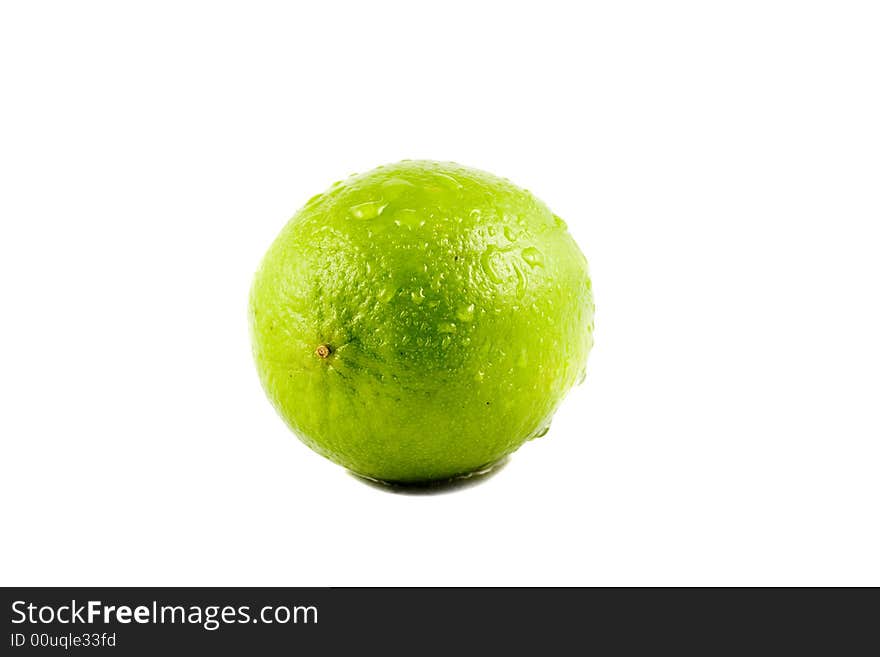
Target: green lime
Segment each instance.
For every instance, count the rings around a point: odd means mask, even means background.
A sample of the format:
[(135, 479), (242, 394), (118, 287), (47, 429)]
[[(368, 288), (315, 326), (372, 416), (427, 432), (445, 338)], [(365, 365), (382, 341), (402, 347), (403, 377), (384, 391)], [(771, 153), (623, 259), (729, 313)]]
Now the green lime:
[(405, 161), (348, 178), (311, 199), (289, 222), (271, 246), (254, 279), (249, 310), (255, 360), (263, 386), (281, 416), (302, 441), (317, 452), (360, 475), (384, 481), (415, 482), (450, 478), (485, 469), (547, 430), (554, 411), (568, 390), (583, 376), (592, 341), (594, 308), (587, 263), (563, 222), (532, 194), (494, 175), (451, 163)]

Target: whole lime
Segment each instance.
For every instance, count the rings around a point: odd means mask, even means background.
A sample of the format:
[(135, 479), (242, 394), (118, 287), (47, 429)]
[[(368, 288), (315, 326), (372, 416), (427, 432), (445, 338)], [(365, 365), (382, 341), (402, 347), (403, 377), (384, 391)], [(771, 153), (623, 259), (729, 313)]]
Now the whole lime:
[(487, 468), (530, 439), (544, 435), (558, 403), (583, 374), (592, 343), (594, 306), (586, 261), (561, 220), (531, 193), (493, 175), (451, 163), (404, 161), (340, 181), (312, 199), (291, 219), (271, 246), (254, 278), (249, 309), (254, 355), (263, 386), (281, 416), (302, 441), (317, 452), (360, 475), (384, 481), (413, 482), (450, 478)]

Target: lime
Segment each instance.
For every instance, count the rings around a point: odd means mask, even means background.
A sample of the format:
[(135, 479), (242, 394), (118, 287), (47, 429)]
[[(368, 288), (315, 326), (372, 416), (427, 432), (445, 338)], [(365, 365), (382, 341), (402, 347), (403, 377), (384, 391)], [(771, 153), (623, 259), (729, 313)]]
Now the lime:
[(450, 478), (488, 468), (529, 440), (546, 434), (553, 413), (568, 390), (583, 376), (592, 341), (594, 308), (587, 263), (563, 222), (532, 194), (497, 176), (452, 163), (405, 161), (348, 178), (311, 199), (286, 225), (265, 256), (252, 285), (249, 312), (254, 355), (261, 381), (275, 408), (300, 439), (317, 452), (360, 475), (384, 481), (415, 482)]

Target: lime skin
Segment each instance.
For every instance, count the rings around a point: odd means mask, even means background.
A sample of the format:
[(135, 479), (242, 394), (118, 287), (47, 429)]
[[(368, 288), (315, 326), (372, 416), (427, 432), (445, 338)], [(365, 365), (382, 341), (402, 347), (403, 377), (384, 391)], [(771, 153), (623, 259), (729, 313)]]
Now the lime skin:
[(253, 351), (260, 379), (271, 402), (295, 434), (312, 449), (357, 474), (381, 481), (414, 483), (452, 478), (488, 468), (530, 439), (546, 434), (553, 413), (569, 389), (582, 377), (593, 341), (593, 302), (587, 262), (562, 221), (529, 192), (491, 174), (447, 162), (403, 161), (337, 182), (298, 211), (271, 245), (255, 276), (250, 297), (249, 314)]

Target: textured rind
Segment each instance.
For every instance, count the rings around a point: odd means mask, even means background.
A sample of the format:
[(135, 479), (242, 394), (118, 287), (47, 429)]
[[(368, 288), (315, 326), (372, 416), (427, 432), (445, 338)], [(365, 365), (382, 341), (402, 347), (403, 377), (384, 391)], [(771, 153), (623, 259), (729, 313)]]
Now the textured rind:
[[(586, 260), (558, 217), (532, 194), (490, 174), (451, 163), (405, 161), (351, 177), (312, 199), (292, 218), (269, 249), (255, 277), (250, 298), (250, 320), (255, 361), (265, 390), (285, 422), (312, 449), (357, 473), (381, 480), (408, 482), (447, 478), (473, 471), (503, 458), (529, 439), (544, 433), (559, 402), (583, 373), (592, 343), (594, 308)], [(331, 348), (325, 359), (314, 352), (323, 343)]]

